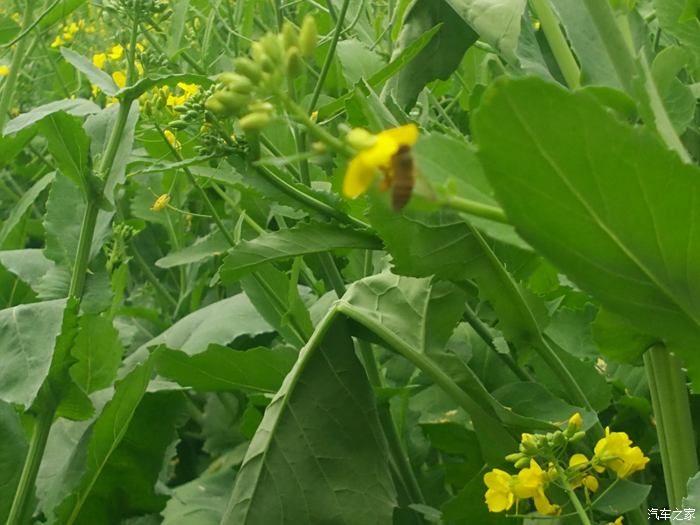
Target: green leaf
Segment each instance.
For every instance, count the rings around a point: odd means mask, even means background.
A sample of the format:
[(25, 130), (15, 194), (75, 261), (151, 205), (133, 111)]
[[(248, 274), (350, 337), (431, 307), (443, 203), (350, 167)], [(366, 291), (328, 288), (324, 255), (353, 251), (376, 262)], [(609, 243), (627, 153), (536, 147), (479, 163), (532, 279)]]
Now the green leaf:
[(596, 420), (596, 415), (591, 413), (586, 414), (580, 407), (573, 406), (556, 397), (542, 385), (536, 382), (520, 382), (506, 385), (495, 390), (492, 394), (497, 400), (517, 414), (560, 425), (565, 422), (577, 411), (586, 418), (585, 429)]
[(186, 352), (163, 349), (159, 354), (156, 366), (158, 372), (161, 376), (174, 381), (183, 386), (191, 387), (200, 392), (213, 391), (248, 390), (273, 393), (277, 392), (284, 378), (297, 359), (297, 352), (290, 349), (274, 349), (259, 347), (241, 351), (219, 345), (211, 344), (207, 350), (190, 356)]
[(100, 88), (107, 96), (114, 96), (119, 90), (113, 79), (106, 73), (95, 66), (91, 60), (65, 47), (61, 47), (60, 51), (64, 58), (79, 71), (86, 75), (89, 81)]
[(181, 0), (174, 6), (170, 24), (170, 28), (165, 51), (169, 58), (175, 58), (180, 51), (182, 38), (184, 33), (185, 25), (187, 21), (187, 14), (190, 2), (187, 0)]
[(693, 56), (697, 68), (700, 64), (700, 20), (696, 17), (688, 17), (684, 16), (686, 0), (654, 0), (652, 1), (657, 17), (661, 29), (676, 38), (680, 44), (690, 51)]
[(357, 39), (352, 38), (338, 42), (336, 51), (346, 80), (350, 85), (354, 85), (362, 79), (369, 79), (384, 66), (383, 61), (379, 55), (367, 47)]
[(624, 479), (618, 479), (612, 487), (593, 502), (593, 508), (601, 512), (611, 516), (618, 516), (639, 507), (644, 501), (651, 489), (651, 486), (637, 483)]
[(374, 250), (381, 249), (381, 242), (375, 237), (368, 233), (329, 224), (311, 223), (299, 223), (295, 227), (264, 233), (251, 241), (242, 241), (230, 250), (229, 255), (225, 258), (220, 270), (221, 281), (225, 284), (230, 284), (237, 281), (260, 265), (267, 263), (315, 253), (321, 253), (339, 249), (359, 249)]
[(64, 112), (73, 116), (80, 117), (99, 112), (101, 108), (93, 102), (88, 100), (78, 98), (76, 99), (68, 99), (51, 102), (35, 108), (28, 112), (22, 114), (8, 122), (3, 129), (3, 135), (9, 135), (14, 134), (35, 124), (48, 116), (58, 112)]
[(630, 324), (625, 318), (611, 313), (604, 309), (600, 309), (593, 325), (593, 334), (600, 353), (609, 359), (620, 362), (632, 362), (639, 361), (643, 353), (656, 343), (658, 343), (658, 338), (643, 333)]
[(198, 478), (177, 487), (172, 490), (173, 495), (162, 512), (163, 520), (161, 525), (219, 525), (223, 515), (230, 492), (230, 487), (234, 484), (235, 472), (231, 469), (225, 469), (212, 474), (206, 473)]
[(67, 20), (70, 14), (87, 1), (85, 0), (61, 0), (48, 10), (46, 15), (40, 20), (39, 27), (44, 30), (50, 28), (52, 25), (61, 20)]
[(396, 58), (427, 31), (439, 25), (437, 34), (387, 85), (385, 89), (391, 90), (400, 104), (405, 107), (413, 105), (418, 95), (428, 83), (436, 79), (446, 80), (459, 65), (467, 49), (477, 40), (478, 34), (455, 12), (456, 6), (449, 7), (451, 2), (444, 0), (419, 0), (414, 2), (405, 17), (392, 58)]
[[(96, 523), (96, 516), (108, 517), (113, 511), (119, 515), (135, 503), (146, 508), (141, 510), (158, 511), (164, 503), (161, 498), (153, 495), (152, 488), (161, 467), (163, 451), (174, 437), (172, 432), (174, 399), (169, 395), (163, 398), (163, 393), (153, 395), (156, 400), (169, 399), (168, 403), (157, 403), (155, 407), (145, 403), (142, 410), (138, 411), (145, 394), (152, 372), (152, 360), (147, 360), (116, 383), (112, 399), (108, 401), (75, 450), (63, 474), (56, 482), (63, 486), (61, 493), (66, 496), (54, 512), (58, 522), (68, 525)], [(168, 429), (164, 432), (153, 432), (153, 428)], [(120, 508), (122, 498), (127, 503)], [(129, 437), (133, 432), (138, 438)]]
[[(0, 45), (3, 45), (10, 41), (19, 33), (21, 29), (19, 25), (7, 16), (0, 16)], [(0, 518), (4, 520), (4, 518), (0, 512)]]
[(159, 335), (145, 343), (130, 357), (129, 362), (137, 362), (148, 355), (148, 349), (159, 345), (163, 345), (172, 350), (181, 350), (191, 356), (205, 351), (212, 344), (227, 345), (239, 337), (260, 335), (271, 331), (271, 327), (257, 312), (245, 294), (239, 294), (232, 297), (213, 303), (194, 312), (181, 319)]
[(9, 403), (16, 403), (27, 408), (32, 404), (44, 380), (48, 374), (56, 339), (60, 335), (66, 301), (63, 299), (16, 306), (0, 311), (0, 346), (3, 350), (3, 365), (0, 369), (0, 399)]
[(700, 244), (694, 242), (699, 211), (700, 169), (684, 163), (648, 132), (620, 122), (588, 95), (572, 93), (537, 79), (498, 82), (476, 115), (475, 132), (485, 168), (508, 215), (525, 238), (560, 268), (583, 289), (592, 294), (610, 311), (626, 317), (641, 331), (679, 342), (695, 341), (677, 350), (687, 361), (694, 382), (699, 380), (697, 356), (688, 351), (700, 340), (700, 283), (692, 277), (694, 268), (700, 267)]
[(298, 348), (304, 345), (312, 331), (311, 319), (308, 310), (300, 297), (297, 285), (290, 280), (284, 272), (278, 270), (271, 265), (259, 266), (256, 272), (241, 279), (241, 286), (262, 317), (279, 332), (286, 341)]
[(380, 429), (373, 394), (364, 370), (355, 355), (353, 344), (344, 321), (338, 318), (329, 328), (322, 340), (311, 343), (302, 350), (299, 359), (266, 411), (262, 422), (252, 440), (236, 480), (227, 510), (221, 523), (225, 525), (256, 525), (340, 522), (384, 525), (392, 523), (392, 514), (396, 503), (383, 436)]
[(10, 234), (20, 221), (26, 212), (34, 203), (43, 190), (54, 180), (55, 173), (49, 173), (40, 179), (28, 190), (20, 198), (10, 212), (9, 216), (3, 223), (0, 233), (0, 247), (4, 244)]
[(520, 22), (526, 7), (526, 0), (446, 0), (456, 13), (478, 33), (480, 39), (488, 43), (500, 52), (508, 60), (515, 58), (515, 52), (520, 31)]
[(155, 264), (161, 268), (170, 268), (178, 266), (200, 262), (215, 256), (223, 254), (230, 248), (230, 244), (226, 238), (218, 231), (198, 239), (191, 245), (176, 251), (169, 253), (168, 255), (157, 260)]
[(441, 508), (443, 519), (458, 525), (469, 525), (476, 522), (480, 525), (506, 525), (513, 522), (505, 513), (492, 513), (488, 511), (488, 508), (484, 500), (484, 494), (487, 488), (483, 481), (483, 475), (477, 475), (454, 496), (444, 503)]
[[(179, 82), (197, 84), (203, 88), (207, 88), (215, 82), (208, 77), (203, 75), (191, 73), (173, 73), (165, 75), (155, 75), (150, 77), (146, 77), (138, 81), (131, 86), (124, 87), (117, 93), (117, 97), (123, 100), (129, 100), (133, 101), (152, 88), (158, 86), (176, 86)], [(182, 5), (187, 2), (181, 2)]]
[[(695, 509), (695, 513), (700, 509), (700, 472), (688, 480), (687, 491), (687, 496), (683, 498), (682, 502), (683, 504), (683, 509)], [(688, 525), (697, 525), (700, 515), (695, 514), (693, 519), (686, 519), (686, 513), (681, 514), (683, 519), (672, 520), (672, 522), (677, 523), (682, 522)]]
[(12, 406), (0, 400), (0, 432), (3, 442), (0, 448), (0, 522), (5, 522), (8, 516), (28, 448), (27, 438), (23, 429), (19, 416)]
[(43, 119), (39, 127), (40, 133), (46, 137), (49, 151), (56, 161), (61, 174), (70, 178), (83, 192), (86, 196), (90, 194), (88, 179), (90, 175), (90, 141), (78, 119), (70, 116), (64, 112), (55, 112)]
[(109, 320), (105, 317), (93, 315), (87, 315), (80, 318), (78, 333), (71, 354), (77, 361), (70, 369), (71, 378), (88, 394), (110, 386), (115, 378), (117, 370), (121, 361), (123, 350), (118, 337), (118, 333)]
[(12, 272), (36, 291), (44, 275), (54, 266), (53, 262), (46, 258), (41, 249), (24, 249), (22, 250), (12, 250), (0, 251), (0, 265), (4, 266), (8, 271)]

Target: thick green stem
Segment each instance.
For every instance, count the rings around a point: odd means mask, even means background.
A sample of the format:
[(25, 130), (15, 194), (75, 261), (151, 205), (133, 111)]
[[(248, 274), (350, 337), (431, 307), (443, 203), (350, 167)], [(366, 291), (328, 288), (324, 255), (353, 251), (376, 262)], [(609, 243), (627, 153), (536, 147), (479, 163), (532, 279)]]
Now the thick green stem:
[[(5, 78), (2, 88), (2, 93), (0, 96), (0, 133), (4, 126), (8, 115), (8, 111), (13, 100), (19, 75), (29, 47), (29, 39), (25, 37), (20, 40), (14, 52), (8, 75)], [(32, 24), (33, 0), (27, 0), (25, 10), (23, 14), (22, 27), (24, 31)]]
[(25, 515), (27, 512), (27, 504), (33, 491), (35, 482), (55, 413), (55, 405), (50, 406), (46, 406), (40, 411), (36, 420), (28, 452), (8, 518), (6, 524), (9, 525), (19, 525), (25, 522)]
[(442, 203), (443, 205), (451, 208), (459, 212), (505, 224), (509, 223), (504, 211), (500, 208), (465, 198), (453, 195), (446, 198)]
[(644, 362), (649, 384), (664, 472), (669, 508), (682, 508), (682, 498), (687, 495), (687, 480), (698, 472), (698, 463), (688, 393), (685, 382), (685, 375), (682, 370), (680, 361), (663, 346), (654, 346), (644, 354)]
[(533, 9), (538, 18), (556, 61), (561, 71), (568, 86), (572, 89), (580, 88), (580, 82), (581, 72), (562, 30), (559, 21), (548, 0), (531, 0)]

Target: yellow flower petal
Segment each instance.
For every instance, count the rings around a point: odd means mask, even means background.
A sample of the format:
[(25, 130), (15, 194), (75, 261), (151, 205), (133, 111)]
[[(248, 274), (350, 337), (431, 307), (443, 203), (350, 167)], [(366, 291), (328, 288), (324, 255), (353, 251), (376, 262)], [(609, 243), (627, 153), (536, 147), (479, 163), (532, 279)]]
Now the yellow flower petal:
[(154, 203), (150, 209), (153, 211), (157, 212), (161, 211), (166, 208), (169, 203), (171, 198), (169, 194), (162, 194), (156, 199)]
[(124, 88), (126, 84), (126, 76), (123, 72), (119, 71), (117, 71), (111, 74), (114, 81), (119, 88)]
[(113, 46), (108, 54), (108, 57), (112, 60), (117, 60), (121, 58), (123, 56), (124, 50), (123, 46), (122, 46), (118, 44), (118, 45)]
[(57, 48), (61, 46), (64, 42), (61, 36), (56, 36), (56, 37), (50, 45), (51, 48)]
[(10, 68), (6, 65), (2, 64), (4, 65), (0, 65), (0, 77), (3, 77), (8, 75), (10, 71)]
[(400, 127), (388, 129), (381, 132), (377, 135), (380, 141), (384, 137), (389, 137), (400, 145), (407, 145), (412, 146), (417, 142), (419, 131), (416, 125), (411, 123)]
[(181, 144), (173, 132), (169, 130), (164, 130), (164, 134), (168, 142), (174, 149), (179, 150), (181, 149)]
[(569, 461), (569, 467), (575, 467), (575, 466), (584, 464), (588, 463), (588, 459), (585, 455), (580, 453), (575, 453), (577, 454), (572, 455)]
[(95, 66), (100, 69), (102, 69), (107, 59), (107, 55), (104, 53), (96, 53), (98, 54), (93, 54), (92, 61)]
[(376, 173), (372, 165), (368, 165), (361, 156), (358, 155), (352, 159), (348, 165), (343, 184), (342, 190), (344, 195), (349, 198), (355, 198), (364, 193), (368, 190), (374, 179)]
[(597, 491), (599, 487), (599, 483), (597, 479), (593, 475), (589, 475), (583, 478), (583, 484), (589, 491), (593, 492)]

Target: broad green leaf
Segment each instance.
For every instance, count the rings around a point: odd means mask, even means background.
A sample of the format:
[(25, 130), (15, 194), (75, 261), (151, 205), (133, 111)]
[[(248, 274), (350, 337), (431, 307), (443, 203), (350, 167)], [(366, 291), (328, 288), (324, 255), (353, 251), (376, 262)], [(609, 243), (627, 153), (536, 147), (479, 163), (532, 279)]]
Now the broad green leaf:
[(3, 245), (12, 231), (17, 225), (26, 212), (34, 203), (43, 190), (54, 180), (55, 174), (52, 172), (39, 179), (30, 189), (25, 192), (17, 202), (4, 222), (0, 231), (0, 246)]
[(478, 36), (456, 12), (456, 7), (446, 0), (419, 0), (414, 2), (405, 17), (392, 58), (396, 58), (427, 31), (439, 25), (437, 34), (387, 85), (383, 94), (391, 90), (401, 106), (412, 106), (418, 95), (428, 83), (436, 79), (447, 79), (459, 65), (467, 49), (477, 40)]
[(54, 266), (53, 262), (45, 257), (42, 249), (34, 249), (12, 250), (0, 251), (0, 265), (4, 266), (8, 271), (12, 272), (36, 291), (38, 291), (38, 286), (41, 281), (43, 276)]
[(505, 513), (493, 513), (489, 512), (484, 499), (484, 495), (487, 488), (483, 481), (483, 474), (476, 476), (456, 494), (441, 506), (443, 519), (458, 525), (470, 525), (474, 523), (481, 525), (505, 525), (513, 523), (513, 519), (505, 515)]
[(536, 382), (520, 382), (506, 385), (494, 391), (493, 396), (505, 406), (511, 408), (514, 413), (559, 425), (568, 420), (574, 413), (579, 412), (585, 417), (584, 429), (597, 420), (594, 414), (590, 413), (586, 414), (580, 407), (574, 407), (555, 396), (543, 386)]
[(639, 507), (643, 503), (650, 491), (651, 486), (637, 483), (624, 479), (618, 479), (611, 488), (596, 499), (593, 508), (610, 516), (618, 516)]
[(526, 0), (446, 0), (456, 13), (478, 33), (480, 39), (488, 43), (501, 52), (506, 59), (514, 59), (520, 28), (521, 19), (526, 7)]
[(106, 95), (113, 96), (117, 93), (119, 89), (112, 78), (106, 73), (95, 66), (90, 59), (79, 54), (66, 47), (61, 47), (60, 51), (64, 58), (79, 71), (86, 75), (89, 81), (100, 88)]
[(343, 40), (338, 43), (336, 52), (340, 61), (345, 78), (349, 85), (354, 85), (362, 79), (369, 79), (384, 66), (383, 61), (379, 55), (367, 47), (357, 39), (351, 39)]
[(2, 436), (2, 446), (0, 446), (0, 522), (4, 522), (7, 518), (17, 485), (28, 448), (27, 438), (23, 429), (19, 416), (13, 407), (4, 402), (0, 401), (0, 436)]
[(375, 250), (381, 248), (381, 242), (375, 237), (368, 233), (328, 224), (318, 223), (300, 223), (294, 227), (265, 233), (256, 238), (249, 241), (242, 241), (230, 250), (220, 269), (221, 280), (225, 284), (233, 283), (260, 265), (267, 263), (303, 255), (326, 252), (338, 249), (358, 249)]
[[(367, 80), (367, 84), (374, 88), (378, 88), (403, 68), (410, 64), (414, 59), (426, 46), (440, 30), (439, 26), (424, 32), (420, 36), (404, 49), (383, 68)], [(324, 119), (331, 117), (343, 109), (346, 102), (354, 95), (354, 91), (351, 92), (326, 105), (322, 106), (319, 110), (319, 118)]]
[(694, 60), (697, 68), (700, 63), (700, 20), (696, 17), (683, 17), (684, 13), (686, 0), (653, 0), (652, 2), (655, 9), (659, 24), (663, 30), (674, 37), (687, 49), (693, 54)]
[[(65, 497), (54, 511), (56, 522), (68, 525), (75, 523), (95, 523), (95, 513), (112, 511), (111, 505), (119, 505), (119, 499), (113, 497), (110, 503), (110, 493), (116, 489), (124, 490), (123, 495), (154, 507), (159, 511), (160, 497), (153, 504), (152, 484), (145, 491), (143, 485), (146, 480), (142, 474), (134, 475), (134, 471), (145, 470), (152, 472), (156, 463), (152, 479), (153, 484), (161, 467), (162, 455), (159, 459), (152, 449), (164, 449), (174, 436), (168, 432), (153, 432), (153, 428), (158, 428), (158, 422), (172, 417), (170, 408), (163, 406), (148, 410), (148, 405), (143, 405), (148, 412), (143, 420), (135, 419), (135, 415), (144, 397), (152, 372), (152, 361), (148, 360), (135, 368), (121, 380), (116, 383), (113, 397), (109, 400), (75, 449), (65, 471), (58, 481), (63, 487), (62, 493)], [(119, 447), (131, 428), (132, 421), (140, 429), (137, 433), (138, 439), (126, 439), (124, 447)], [(132, 467), (125, 471), (119, 464)], [(166, 430), (172, 423), (163, 425)], [(117, 481), (109, 481), (113, 476)]]
[(219, 345), (212, 344), (203, 352), (191, 355), (181, 351), (165, 349), (160, 352), (156, 364), (157, 371), (161, 376), (174, 381), (183, 386), (191, 387), (201, 392), (212, 391), (249, 390), (273, 393), (277, 392), (284, 378), (296, 361), (297, 352), (290, 349), (274, 349), (259, 347), (241, 351)]
[(611, 313), (604, 309), (600, 309), (598, 313), (592, 328), (596, 344), (601, 354), (610, 359), (620, 362), (632, 362), (639, 361), (643, 353), (656, 343), (659, 338), (642, 333), (632, 325), (625, 318)]
[(161, 513), (163, 517), (162, 525), (220, 525), (230, 492), (230, 487), (234, 484), (235, 472), (231, 469), (224, 469), (216, 473), (203, 475), (185, 484), (178, 486), (172, 490), (173, 495)]
[[(6, 16), (0, 16), (0, 45), (3, 45), (10, 41), (19, 33), (21, 29), (19, 25), (14, 21), (10, 18)], [(1, 513), (0, 514), (0, 519), (4, 519)]]
[(573, 49), (580, 63), (583, 84), (611, 86), (617, 88), (621, 88), (620, 82), (602, 40), (584, 3), (579, 0), (554, 0), (552, 3), (571, 43)]
[(68, 99), (51, 102), (38, 107), (13, 119), (6, 124), (3, 130), (3, 135), (9, 135), (17, 133), (26, 128), (35, 124), (48, 116), (58, 112), (64, 112), (73, 116), (80, 117), (99, 112), (101, 108), (93, 102), (88, 100), (79, 99)]
[(14, 160), (15, 158), (36, 134), (36, 130), (29, 128), (25, 128), (24, 130), (12, 135), (6, 136), (0, 135), (0, 167), (4, 167)]
[(245, 294), (239, 294), (232, 297), (213, 303), (198, 310), (181, 319), (159, 335), (142, 345), (132, 359), (146, 357), (148, 348), (163, 345), (172, 350), (180, 350), (191, 356), (203, 352), (212, 344), (226, 345), (241, 336), (255, 336), (270, 332), (272, 328), (257, 312)]
[(47, 29), (60, 20), (66, 20), (72, 12), (79, 8), (87, 0), (61, 0), (47, 11), (45, 16), (41, 20), (38, 26), (42, 29)]
[(46, 137), (49, 151), (56, 161), (61, 174), (68, 177), (81, 188), (85, 195), (89, 195), (90, 191), (88, 184), (88, 177), (92, 174), (89, 166), (90, 156), (90, 141), (78, 119), (63, 112), (56, 112), (41, 120), (39, 127), (40, 133)]
[(338, 318), (329, 328), (322, 341), (314, 341), (303, 349), (296, 364), (266, 411), (263, 419), (249, 447), (235, 483), (222, 525), (255, 525), (345, 522), (383, 525), (392, 523), (392, 514), (396, 504), (393, 484), (389, 472), (388, 457), (378, 420), (374, 397), (363, 368), (355, 355), (353, 344), (344, 321)]
[(311, 319), (308, 310), (300, 297), (297, 285), (291, 281), (285, 273), (269, 265), (260, 266), (254, 273), (241, 278), (241, 286), (259, 313), (272, 327), (279, 332), (286, 341), (298, 348), (302, 347), (306, 342), (312, 331)]
[(170, 268), (182, 265), (196, 263), (224, 253), (230, 248), (230, 244), (223, 235), (217, 231), (199, 239), (191, 245), (176, 251), (172, 252), (156, 261), (156, 265), (161, 268)]
[(66, 301), (62, 299), (16, 306), (16, 307), (0, 310), (0, 345), (3, 355), (3, 365), (0, 369), (0, 399), (9, 403), (19, 404), (27, 408), (32, 404), (41, 386), (48, 374), (52, 356), (58, 335), (60, 335)]
[(196, 84), (204, 88), (211, 86), (215, 82), (207, 76), (190, 73), (172, 73), (172, 74), (148, 77), (143, 78), (132, 85), (121, 89), (116, 96), (123, 100), (135, 100), (147, 91), (156, 86), (175, 86), (180, 82), (185, 83)]
[(591, 293), (610, 311), (626, 317), (641, 331), (687, 345), (677, 350), (691, 369), (691, 379), (698, 381), (698, 358), (690, 351), (700, 339), (700, 283), (693, 276), (694, 269), (700, 267), (700, 244), (695, 243), (700, 189), (700, 169), (684, 163), (648, 132), (620, 122), (588, 95), (572, 93), (537, 79), (498, 82), (476, 115), (475, 132), (485, 168), (507, 213), (526, 240), (551, 260), (582, 288)]
[[(135, 130), (140, 114), (138, 101), (134, 101), (131, 106), (124, 129), (122, 133), (114, 160), (104, 182), (104, 195), (108, 202), (114, 203), (114, 194), (116, 186), (124, 183), (127, 164), (130, 160), (133, 146)], [(94, 159), (100, 159), (104, 157), (112, 130), (116, 122), (119, 109), (119, 104), (113, 104), (86, 119), (84, 126), (85, 131), (90, 138), (91, 154)]]
[(672, 520), (673, 523), (680, 523), (682, 522), (687, 525), (697, 525), (700, 520), (700, 514), (698, 514), (698, 509), (700, 509), (700, 472), (688, 480), (687, 491), (687, 496), (683, 498), (683, 509), (695, 509), (695, 511), (693, 519), (688, 519), (687, 515), (684, 511), (681, 516), (682, 519)]
[(110, 386), (115, 377), (122, 358), (123, 350), (118, 338), (118, 333), (107, 317), (92, 315), (85, 315), (79, 321), (78, 333), (71, 354), (77, 361), (70, 369), (70, 374), (73, 380), (88, 394)]

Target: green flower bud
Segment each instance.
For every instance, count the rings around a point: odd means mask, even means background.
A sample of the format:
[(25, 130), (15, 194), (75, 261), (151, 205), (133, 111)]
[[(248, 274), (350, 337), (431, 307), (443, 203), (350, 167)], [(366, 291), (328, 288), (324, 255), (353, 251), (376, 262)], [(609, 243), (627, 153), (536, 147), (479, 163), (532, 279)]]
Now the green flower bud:
[(510, 454), (505, 457), (505, 460), (512, 463), (516, 463), (523, 458), (523, 454), (521, 453), (512, 453), (514, 454)]
[(251, 45), (251, 53), (255, 62), (260, 68), (263, 72), (270, 72), (274, 70), (274, 64), (268, 55), (265, 49), (260, 42), (253, 42)]
[(246, 57), (237, 57), (234, 61), (236, 72), (247, 77), (253, 84), (257, 84), (260, 81), (262, 72), (260, 66), (253, 61)]
[(210, 111), (216, 115), (221, 116), (225, 116), (229, 114), (228, 109), (216, 98), (213, 95), (207, 99), (205, 103), (205, 108)]
[(320, 155), (323, 154), (327, 153), (328, 149), (325, 143), (317, 141), (316, 141), (311, 144), (311, 148), (313, 152)]
[(585, 437), (586, 433), (584, 431), (580, 431), (576, 433), (569, 439), (569, 443), (574, 443), (579, 441)]
[(302, 74), (304, 70), (304, 65), (298, 47), (290, 47), (287, 51), (287, 73), (291, 78), (295, 78)]
[(228, 90), (244, 94), (248, 94), (252, 92), (254, 86), (251, 80), (246, 76), (235, 73), (223, 73), (219, 78), (220, 82), (225, 85)]
[(298, 35), (296, 30), (289, 20), (285, 20), (282, 26), (282, 38), (284, 46), (287, 49), (298, 45)]
[(263, 112), (254, 112), (246, 115), (239, 120), (239, 124), (242, 130), (248, 133), (252, 133), (259, 132), (269, 124), (271, 117), (269, 113)]
[(255, 101), (249, 104), (248, 108), (250, 112), (265, 112), (272, 113), (274, 110), (274, 106), (270, 102), (264, 101)]
[(227, 90), (221, 90), (223, 91), (218, 91), (212, 96), (224, 105), (230, 113), (237, 113), (245, 107), (249, 101), (249, 96), (244, 94), (232, 92)]
[(317, 29), (314, 17), (310, 15), (306, 15), (302, 23), (302, 24), (299, 36), (299, 49), (303, 56), (308, 56), (312, 55), (316, 47), (318, 38)]
[(524, 457), (515, 463), (514, 467), (517, 469), (521, 469), (529, 466), (530, 462), (530, 458), (526, 457)]
[(169, 123), (169, 127), (175, 130), (180, 130), (185, 129), (188, 125), (187, 121), (181, 120), (176, 120)]
[(275, 64), (282, 64), (284, 57), (284, 48), (279, 36), (269, 32), (260, 39), (260, 43), (268, 58)]

